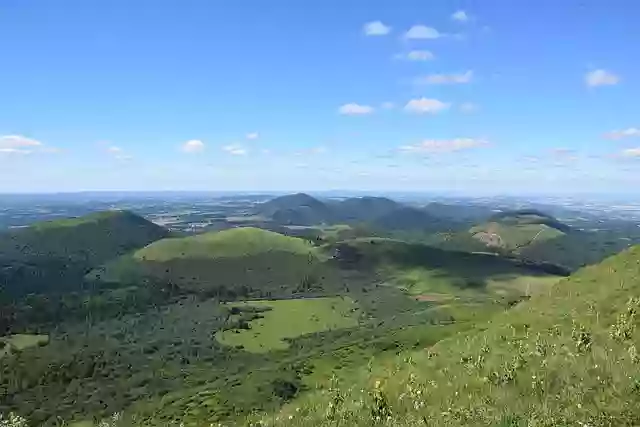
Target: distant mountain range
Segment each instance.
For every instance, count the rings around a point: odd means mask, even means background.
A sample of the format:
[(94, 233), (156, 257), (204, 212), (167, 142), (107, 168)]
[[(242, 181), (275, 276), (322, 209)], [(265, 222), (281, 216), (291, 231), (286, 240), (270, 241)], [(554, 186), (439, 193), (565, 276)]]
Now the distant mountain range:
[[(452, 205), (436, 204), (429, 205), (425, 208), (419, 208), (403, 204), (384, 197), (373, 197), (369, 196), (344, 199), (340, 201), (331, 200), (323, 201), (304, 193), (299, 193), (275, 198), (256, 206), (256, 213), (264, 216), (281, 225), (310, 226), (325, 224), (365, 224), (373, 228), (378, 228), (388, 230), (416, 230), (433, 232), (450, 230), (460, 228), (462, 222), (470, 217), (464, 206), (457, 207)], [(488, 215), (487, 211), (482, 212)]]

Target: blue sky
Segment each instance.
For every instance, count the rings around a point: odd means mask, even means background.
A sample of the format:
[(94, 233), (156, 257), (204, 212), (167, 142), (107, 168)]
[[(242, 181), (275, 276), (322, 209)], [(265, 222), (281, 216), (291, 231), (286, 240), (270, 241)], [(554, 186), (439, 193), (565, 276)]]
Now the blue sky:
[(489, 193), (640, 191), (640, 57), (634, 52), (640, 44), (639, 3), (629, 0), (587, 1), (540, 1), (299, 0), (2, 0), (0, 6), (0, 192), (100, 190), (312, 190), (335, 189), (434, 191)]

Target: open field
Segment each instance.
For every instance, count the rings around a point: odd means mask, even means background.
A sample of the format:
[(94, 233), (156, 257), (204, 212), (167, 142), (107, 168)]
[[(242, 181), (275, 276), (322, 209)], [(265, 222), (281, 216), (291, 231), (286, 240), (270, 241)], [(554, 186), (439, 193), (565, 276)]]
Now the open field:
[(20, 351), (28, 348), (47, 344), (49, 341), (49, 335), (18, 334), (0, 337), (0, 358), (14, 351)]
[(267, 352), (273, 350), (285, 349), (289, 346), (287, 339), (317, 332), (358, 326), (358, 308), (349, 297), (336, 297), (334, 298), (314, 298), (262, 301), (250, 301), (228, 304), (231, 307), (244, 307), (251, 306), (271, 309), (262, 313), (263, 317), (250, 321), (250, 329), (220, 331), (216, 335), (217, 340), (224, 345), (235, 347), (241, 346), (246, 351), (257, 353)]

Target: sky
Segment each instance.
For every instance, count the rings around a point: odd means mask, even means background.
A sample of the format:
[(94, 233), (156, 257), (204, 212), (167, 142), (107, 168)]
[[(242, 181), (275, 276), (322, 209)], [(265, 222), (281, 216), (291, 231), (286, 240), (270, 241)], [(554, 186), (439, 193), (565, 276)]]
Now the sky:
[(640, 43), (640, 3), (632, 0), (522, 0), (511, 2), (495, 0), (58, 0), (0, 0), (0, 192), (50, 192), (116, 190), (314, 191), (336, 189), (380, 191), (438, 191), (477, 194), (640, 192), (640, 58), (636, 51)]

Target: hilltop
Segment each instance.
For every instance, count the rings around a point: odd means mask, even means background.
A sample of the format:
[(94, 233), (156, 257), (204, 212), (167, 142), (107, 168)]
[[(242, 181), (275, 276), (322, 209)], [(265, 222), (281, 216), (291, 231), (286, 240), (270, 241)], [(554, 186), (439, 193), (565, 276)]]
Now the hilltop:
[[(557, 241), (575, 231), (551, 216), (539, 211), (531, 209), (508, 211), (492, 215), (482, 222), (467, 229), (433, 236), (428, 241), (433, 245), (449, 250), (457, 250), (471, 252), (492, 252), (504, 255), (515, 256), (526, 258), (523, 253), (530, 248), (545, 242), (553, 240)], [(562, 264), (553, 258), (543, 257), (534, 260)]]
[(383, 230), (406, 230), (404, 231), (418, 230), (423, 233), (436, 232), (449, 229), (454, 228), (455, 224), (448, 220), (434, 216), (421, 209), (407, 206), (400, 206), (391, 211), (377, 217), (372, 222), (373, 226)]
[(521, 248), (529, 246), (545, 240), (555, 239), (571, 231), (569, 227), (552, 217), (536, 210), (519, 210), (505, 212), (494, 215), (485, 223), (472, 227), (469, 231), (473, 238), (483, 243), (487, 246), (509, 251), (517, 251)]
[(92, 268), (120, 255), (147, 245), (168, 235), (167, 230), (148, 221), (143, 218), (128, 211), (106, 211), (75, 218), (43, 222), (21, 229), (0, 234), (0, 264), (4, 265), (0, 273), (0, 282), (4, 284), (3, 291), (7, 294), (18, 295), (36, 292), (55, 292), (71, 288), (78, 288), (83, 276)]
[(288, 294), (299, 291), (321, 288), (326, 277), (321, 256), (317, 249), (305, 240), (251, 227), (243, 227), (180, 238), (167, 238), (106, 264), (89, 275), (90, 279), (107, 283), (130, 284), (145, 283), (162, 287), (174, 287), (184, 291), (229, 297), (240, 296), (263, 296)]
[(290, 225), (313, 225), (333, 221), (333, 216), (331, 210), (326, 204), (315, 198), (304, 193), (298, 193), (289, 195), (281, 196), (257, 205), (257, 213), (271, 218), (280, 224)]
[(336, 212), (336, 216), (342, 221), (347, 222), (372, 222), (379, 218), (389, 214), (404, 206), (390, 199), (383, 197), (376, 197), (366, 196), (364, 197), (350, 198), (336, 203), (333, 207)]
[(568, 226), (550, 215), (535, 209), (512, 210), (493, 215), (484, 222), (473, 226), (465, 231), (434, 234), (425, 241), (442, 249), (472, 252), (491, 252), (540, 263), (552, 263), (573, 271), (585, 266), (597, 263), (608, 257), (628, 248), (633, 238), (632, 230), (626, 233), (617, 229), (607, 230), (584, 230)]
[(369, 227), (377, 232), (390, 231), (417, 231), (424, 234), (436, 231), (450, 230), (459, 227), (456, 222), (441, 216), (433, 215), (425, 210), (405, 205), (384, 197), (373, 197), (369, 196), (349, 198), (344, 200), (323, 202), (306, 194), (300, 193), (275, 198), (258, 206), (255, 213), (265, 216), (278, 224), (292, 226), (322, 226), (340, 224), (360, 225)]
[(562, 223), (552, 216), (536, 209), (519, 209), (521, 210), (507, 211), (498, 213), (492, 216), (488, 221), (499, 222), (504, 224), (519, 225), (525, 225), (529, 224), (538, 225), (545, 225), (549, 227), (565, 233), (571, 231), (571, 228), (567, 225)]
[(494, 212), (493, 209), (487, 206), (479, 206), (467, 204), (448, 204), (437, 202), (432, 202), (424, 206), (423, 210), (436, 217), (442, 218), (462, 223), (476, 223), (483, 222), (492, 216)]
[(596, 426), (634, 426), (640, 416), (640, 399), (639, 388), (640, 366), (636, 344), (640, 338), (637, 315), (640, 308), (640, 247), (634, 247), (599, 264), (585, 268), (528, 301), (467, 332), (442, 341), (426, 349), (402, 354), (392, 363), (382, 363), (353, 376), (344, 384), (328, 383), (319, 390), (287, 405), (276, 417), (268, 416), (276, 425), (291, 426), (370, 425), (380, 419), (385, 425), (406, 426), (428, 425), (443, 426), (489, 425), (512, 426), (585, 425)]

